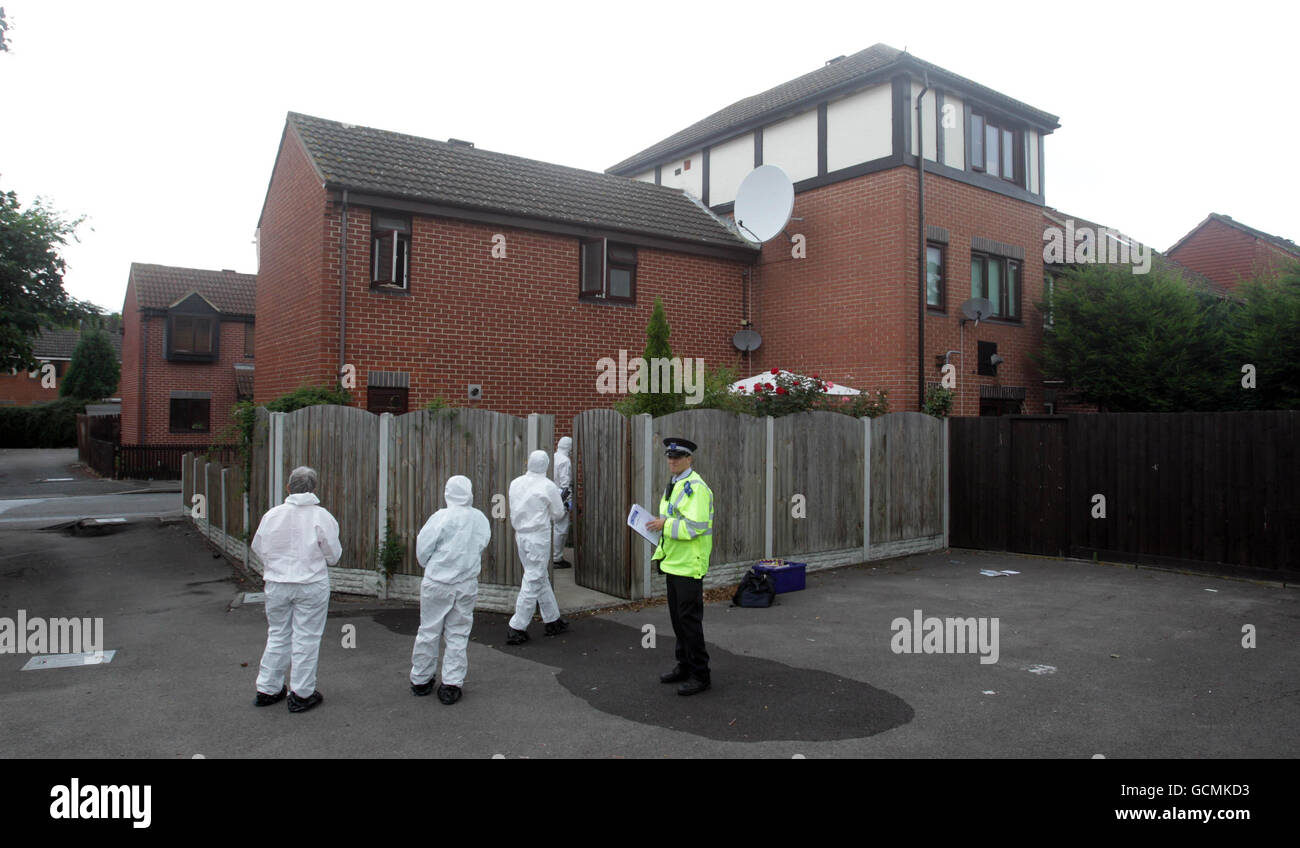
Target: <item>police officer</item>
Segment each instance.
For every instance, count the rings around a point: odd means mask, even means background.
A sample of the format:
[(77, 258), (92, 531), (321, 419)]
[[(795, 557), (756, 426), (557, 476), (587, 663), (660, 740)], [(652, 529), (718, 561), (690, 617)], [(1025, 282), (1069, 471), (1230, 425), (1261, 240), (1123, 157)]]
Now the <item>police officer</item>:
[(671, 478), (659, 506), (659, 517), (646, 523), (650, 531), (662, 530), (661, 538), (652, 558), (659, 570), (666, 575), (668, 607), (676, 641), (676, 666), (660, 677), (661, 683), (680, 683), (678, 695), (689, 696), (710, 688), (711, 682), (702, 624), (703, 610), (703, 577), (707, 573), (712, 546), (713, 498), (711, 490), (691, 465), (698, 445), (688, 440), (676, 437), (663, 439)]

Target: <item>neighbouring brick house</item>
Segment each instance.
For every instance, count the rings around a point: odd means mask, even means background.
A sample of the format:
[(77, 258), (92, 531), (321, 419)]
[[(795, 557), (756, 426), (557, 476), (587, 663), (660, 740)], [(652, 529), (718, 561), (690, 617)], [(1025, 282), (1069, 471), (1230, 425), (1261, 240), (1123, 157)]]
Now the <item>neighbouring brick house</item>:
[[(766, 244), (752, 278), (749, 316), (764, 340), (753, 356), (752, 371), (776, 367), (821, 375), (864, 390), (888, 389), (893, 410), (919, 409), (922, 384), (938, 383), (946, 355), (959, 371), (953, 415), (1044, 412), (1044, 384), (1028, 356), (1042, 341), (1044, 138), (1059, 126), (1057, 117), (886, 45), (879, 44), (727, 107), (608, 169), (609, 173), (686, 190), (720, 215), (732, 212), (738, 186), (750, 170), (764, 163), (780, 166), (795, 184), (795, 203), (788, 234), (805, 237), (806, 258), (793, 258), (791, 240), (780, 236)], [(924, 219), (927, 257), (926, 306), (922, 311), (917, 153), (924, 154)], [(960, 304), (975, 295), (993, 300), (996, 315), (978, 324), (964, 323)], [(922, 101), (922, 140), (918, 146), (916, 102), (928, 82)], [(918, 350), (918, 324), (924, 325), (924, 350)]]
[[(58, 386), (66, 374), (74, 352), (81, 337), (81, 329), (42, 329), (32, 343), (33, 356), (41, 363), (37, 370), (30, 372), (0, 373), (0, 406), (23, 406), (57, 400), (59, 396)], [(119, 324), (110, 321), (103, 327), (120, 362), (122, 343)], [(47, 363), (53, 366), (54, 385), (49, 385), (42, 367)], [(115, 401), (118, 397), (119, 388), (110, 399)]]
[(1275, 276), (1286, 263), (1300, 262), (1300, 244), (1244, 225), (1225, 215), (1212, 213), (1166, 252), (1168, 257), (1202, 274), (1228, 290), (1234, 290), (1241, 280)]
[(252, 398), (256, 276), (227, 270), (213, 271), (132, 263), (123, 307), (121, 440), (124, 445), (173, 446), (206, 446), (214, 443), (230, 420), (229, 411), (239, 398)]
[(758, 253), (699, 203), (679, 190), (482, 150), (462, 141), (448, 143), (290, 113), (284, 129), (259, 224), (259, 264), (257, 296), (258, 403), (265, 403), (303, 384), (334, 384), (341, 374), (359, 407), (401, 413), (436, 399), (513, 414), (554, 413), (557, 434), (567, 433), (577, 411), (610, 405), (613, 398), (596, 390), (600, 359), (640, 355), (656, 295), (665, 302), (674, 355), (703, 358), (709, 367), (741, 362), (732, 341), (742, 316), (743, 279)]

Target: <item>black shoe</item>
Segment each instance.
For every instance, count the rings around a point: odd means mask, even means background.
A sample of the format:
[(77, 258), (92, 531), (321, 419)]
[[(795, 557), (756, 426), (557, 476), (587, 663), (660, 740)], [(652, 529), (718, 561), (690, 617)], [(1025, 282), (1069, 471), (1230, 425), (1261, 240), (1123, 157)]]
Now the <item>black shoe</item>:
[(566, 560), (562, 559), (553, 563), (553, 567), (557, 569), (563, 569), (572, 568), (572, 564)]
[(324, 699), (318, 689), (309, 696), (305, 698), (301, 698), (295, 693), (290, 692), (288, 695), (288, 710), (293, 713), (300, 713), (311, 709), (320, 704)]
[(692, 678), (678, 687), (677, 694), (683, 696), (690, 696), (704, 691), (711, 688), (711, 681), (698, 678)]
[(428, 696), (433, 690), (436, 678), (432, 677), (425, 684), (411, 684), (411, 691), (416, 696)]
[(670, 671), (660, 675), (660, 682), (665, 684), (678, 683), (688, 680), (690, 676), (688, 670), (683, 666), (679, 664)]
[(445, 705), (451, 705), (457, 702), (461, 698), (462, 692), (461, 688), (457, 686), (443, 685), (438, 687), (437, 696), (441, 703)]
[(508, 635), (506, 641), (506, 645), (520, 645), (529, 641), (530, 638), (526, 630), (517, 630), (508, 626)]
[(548, 637), (558, 635), (567, 631), (569, 627), (569, 622), (561, 617), (552, 622), (546, 624), (544, 635)]
[(263, 693), (258, 691), (254, 702), (255, 706), (260, 707), (268, 706), (277, 703), (285, 698), (287, 694), (287, 687), (283, 686), (279, 693), (273, 695)]

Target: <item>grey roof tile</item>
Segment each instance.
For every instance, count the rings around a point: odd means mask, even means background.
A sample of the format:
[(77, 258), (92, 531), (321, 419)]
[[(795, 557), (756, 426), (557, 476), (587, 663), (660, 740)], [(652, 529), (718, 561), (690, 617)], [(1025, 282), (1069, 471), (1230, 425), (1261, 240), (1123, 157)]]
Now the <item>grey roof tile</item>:
[[(77, 329), (56, 329), (42, 328), (32, 343), (33, 356), (37, 359), (70, 359), (81, 337), (81, 331)], [(120, 360), (121, 354), (121, 334), (106, 327), (106, 332), (115, 352)]]
[(137, 306), (142, 309), (167, 309), (174, 303), (192, 292), (198, 292), (222, 313), (237, 316), (255, 316), (256, 275), (239, 273), (232, 271), (215, 271), (136, 263), (132, 263), (130, 274), (136, 288)]
[(629, 179), (423, 138), (292, 113), (287, 117), (325, 183), (332, 187), (461, 208), (659, 237), (701, 245), (752, 250), (751, 246), (681, 191)]

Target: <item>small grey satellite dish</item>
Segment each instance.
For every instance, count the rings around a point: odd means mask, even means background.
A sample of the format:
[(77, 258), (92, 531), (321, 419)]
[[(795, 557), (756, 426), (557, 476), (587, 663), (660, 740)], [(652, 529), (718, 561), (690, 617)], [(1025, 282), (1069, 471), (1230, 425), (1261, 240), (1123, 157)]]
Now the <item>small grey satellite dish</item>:
[(747, 352), (755, 350), (761, 345), (761, 337), (756, 331), (749, 329), (743, 329), (736, 334), (733, 338), (733, 344), (738, 350)]
[(966, 317), (978, 324), (983, 318), (990, 317), (993, 312), (993, 305), (990, 300), (983, 298), (972, 298), (961, 304), (961, 310)]
[(753, 243), (765, 243), (781, 233), (790, 219), (793, 210), (794, 192), (793, 185), (788, 176), (779, 167), (772, 165), (762, 165), (750, 172), (743, 180), (738, 190), (734, 206), (734, 215), (742, 237)]

